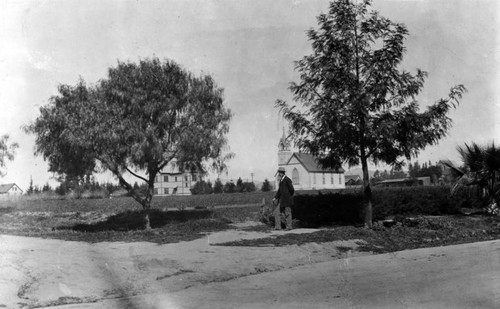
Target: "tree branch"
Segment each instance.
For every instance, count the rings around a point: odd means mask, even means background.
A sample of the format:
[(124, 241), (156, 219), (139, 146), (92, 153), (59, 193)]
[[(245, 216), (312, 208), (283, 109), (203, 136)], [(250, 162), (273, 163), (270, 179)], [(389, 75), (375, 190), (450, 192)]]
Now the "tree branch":
[(149, 181), (145, 178), (135, 173), (127, 167), (126, 168), (126, 169), (129, 173), (138, 178), (146, 182), (147, 184), (148, 182)]

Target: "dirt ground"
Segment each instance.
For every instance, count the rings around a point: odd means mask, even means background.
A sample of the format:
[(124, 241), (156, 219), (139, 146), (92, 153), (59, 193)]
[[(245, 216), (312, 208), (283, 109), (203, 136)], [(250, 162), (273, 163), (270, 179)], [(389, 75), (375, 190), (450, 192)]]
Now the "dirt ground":
[(355, 241), (275, 247), (225, 247), (216, 244), (235, 240), (268, 237), (285, 233), (310, 233), (315, 229), (301, 229), (268, 233), (243, 231), (237, 229), (207, 234), (204, 238), (193, 241), (161, 245), (149, 243), (89, 243), (0, 235), (0, 308), (56, 307), (61, 308), (271, 308), (430, 308), (500, 308), (500, 241), (465, 245), (404, 251), (390, 254), (372, 255), (351, 250), (357, 246)]

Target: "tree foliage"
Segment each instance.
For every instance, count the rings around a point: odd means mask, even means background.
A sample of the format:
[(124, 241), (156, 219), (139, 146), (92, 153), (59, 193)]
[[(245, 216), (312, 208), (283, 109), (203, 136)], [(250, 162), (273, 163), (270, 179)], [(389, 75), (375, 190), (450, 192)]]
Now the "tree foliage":
[(474, 186), (478, 188), (480, 193), (480, 197), (486, 205), (496, 204), (495, 208), (497, 212), (500, 204), (500, 148), (496, 147), (494, 143), (483, 146), (476, 143), (466, 144), (462, 147), (457, 148), (463, 162), (463, 167), (457, 167), (449, 161), (444, 162), (452, 171), (458, 177), (452, 189), (452, 193), (455, 193), (465, 186)]
[[(95, 85), (87, 85), (82, 79), (74, 86), (64, 85), (58, 86), (59, 94), (53, 97), (47, 105), (40, 109), (41, 114), (32, 124), (27, 127), (27, 131), (36, 134), (36, 153), (42, 155), (49, 163), (50, 170), (67, 176), (74, 175), (80, 176), (96, 171), (96, 168), (112, 172), (124, 188), (148, 211), (153, 194), (154, 179), (158, 172), (169, 163), (175, 159), (180, 170), (189, 171), (205, 172), (204, 162), (217, 159), (226, 145), (225, 135), (228, 131), (231, 112), (223, 105), (223, 89), (218, 87), (210, 75), (195, 76), (171, 60), (161, 61), (157, 58), (140, 60), (136, 63), (119, 61), (117, 66), (109, 69), (107, 78), (101, 80)], [(134, 188), (125, 177), (127, 173), (147, 183), (148, 190), (145, 194)]]
[(190, 192), (194, 195), (210, 194), (213, 193), (212, 183), (210, 181), (206, 182), (203, 180), (199, 180), (201, 181), (197, 181), (193, 187), (193, 188), (190, 189)]
[(7, 173), (4, 169), (6, 165), (7, 161), (13, 161), (15, 157), (16, 149), (20, 148), (17, 142), (13, 142), (9, 144), (9, 140), (10, 138), (8, 134), (5, 134), (0, 137), (0, 177), (4, 176)]
[(261, 190), (263, 192), (268, 192), (272, 190), (272, 188), (271, 184), (268, 179), (265, 179), (262, 185)]
[(328, 13), (317, 16), (318, 28), (309, 30), (307, 34), (312, 46), (312, 52), (294, 64), (300, 75), (300, 82), (291, 84), (290, 88), (294, 101), (301, 105), (291, 105), (282, 100), (277, 100), (276, 105), (290, 123), (291, 135), (300, 149), (315, 155), (324, 167), (335, 167), (342, 163), (362, 166), (366, 206), (366, 224), (371, 227), (371, 191), (368, 172), (368, 161), (376, 163), (383, 162), (400, 168), (405, 160), (415, 156), (427, 146), (436, 144), (448, 131), (452, 122), (448, 115), (449, 111), (457, 106), (465, 88), (461, 85), (452, 87), (447, 98), (440, 99), (421, 112), (417, 97), (422, 90), (427, 73), (419, 69), (413, 74), (400, 67), (406, 50), (403, 44), (409, 33), (405, 25), (393, 22), (374, 11), (368, 11), (371, 1), (367, 0), (357, 4), (347, 0), (338, 0), (330, 3)]
[(217, 194), (225, 192), (224, 191), (224, 186), (219, 178), (218, 177), (214, 183), (213, 189), (213, 193)]
[(442, 169), (438, 164), (434, 165), (429, 161), (428, 163), (424, 163), (421, 167), (418, 161), (417, 161), (413, 164), (409, 164), (408, 168), (410, 177), (416, 178), (417, 177), (430, 177), (431, 181), (433, 184), (437, 183), (442, 176)]
[(235, 157), (235, 154), (232, 152), (227, 152), (223, 153), (212, 161), (211, 165), (211, 169), (217, 174), (217, 178), (221, 178), (220, 177), (225, 171), (227, 175), (228, 168), (228, 164), (227, 166), (228, 161), (229, 161)]

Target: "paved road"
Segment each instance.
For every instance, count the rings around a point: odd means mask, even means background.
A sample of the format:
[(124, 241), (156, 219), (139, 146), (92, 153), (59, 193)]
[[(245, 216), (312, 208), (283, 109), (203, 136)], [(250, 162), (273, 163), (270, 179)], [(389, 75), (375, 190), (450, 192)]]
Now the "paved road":
[(168, 294), (158, 294), (144, 295), (128, 298), (106, 300), (95, 303), (58, 306), (57, 309), (93, 308), (227, 308), (417, 308), (500, 308), (500, 240), (486, 242), (435, 248), (411, 250), (388, 254), (348, 258), (304, 266), (288, 270), (258, 274), (220, 283), (214, 283), (189, 288)]

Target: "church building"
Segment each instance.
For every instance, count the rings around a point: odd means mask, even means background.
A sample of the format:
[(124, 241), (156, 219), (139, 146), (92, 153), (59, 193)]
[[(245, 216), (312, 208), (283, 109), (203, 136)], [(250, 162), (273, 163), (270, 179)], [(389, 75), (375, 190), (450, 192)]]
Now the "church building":
[(334, 189), (345, 189), (345, 171), (341, 166), (335, 169), (331, 168), (324, 168), (316, 162), (314, 155), (297, 152), (291, 152), (290, 144), (286, 139), (284, 131), (278, 146), (278, 167), (285, 167), (286, 175), (292, 180), (295, 190), (311, 190)]

